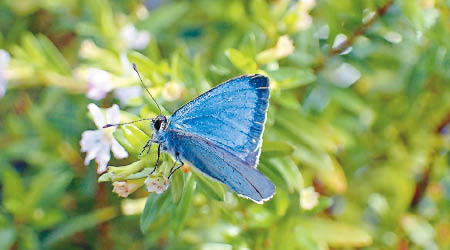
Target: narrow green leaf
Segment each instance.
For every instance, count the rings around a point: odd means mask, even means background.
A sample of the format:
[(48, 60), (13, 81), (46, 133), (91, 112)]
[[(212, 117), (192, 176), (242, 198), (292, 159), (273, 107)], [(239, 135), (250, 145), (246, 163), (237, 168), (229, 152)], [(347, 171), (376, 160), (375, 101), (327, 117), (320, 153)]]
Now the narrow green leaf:
[(285, 181), (287, 182), (290, 192), (293, 192), (294, 190), (298, 192), (299, 191), (303, 188), (304, 184), (303, 182), (303, 178), (297, 166), (291, 159), (287, 157), (282, 157), (284, 158), (274, 158), (269, 160), (273, 167), (277, 168), (278, 170), (282, 175)]
[(114, 138), (118, 141), (121, 146), (124, 147), (127, 152), (133, 155), (138, 155), (139, 153), (137, 149), (132, 146), (125, 136), (125, 134), (123, 130), (119, 129), (113, 132), (113, 134)]
[(189, 174), (186, 180), (186, 182), (184, 190), (183, 195), (180, 202), (176, 208), (175, 213), (175, 217), (173, 221), (173, 225), (175, 229), (175, 233), (178, 234), (181, 230), (183, 228), (185, 220), (186, 220), (191, 205), (194, 192), (196, 188), (196, 182), (192, 174)]
[(12, 167), (6, 166), (3, 170), (2, 174), (3, 204), (4, 208), (8, 211), (15, 214), (22, 214), (26, 213), (27, 208), (23, 206), (25, 190), (20, 175)]
[(165, 192), (161, 194), (159, 194), (153, 193), (148, 196), (143, 212), (140, 218), (140, 228), (142, 233), (145, 233), (149, 228), (152, 224), (159, 214), (161, 208), (165, 202), (168, 196), (169, 192)]
[(362, 247), (370, 245), (372, 243), (372, 239), (370, 235), (366, 232), (358, 227), (340, 222), (317, 218), (311, 218), (305, 219), (299, 221), (300, 226), (310, 233), (312, 237), (318, 241), (324, 241), (331, 247), (335, 248), (358, 247)]
[(234, 66), (242, 71), (246, 73), (254, 73), (258, 68), (256, 62), (252, 59), (246, 56), (241, 52), (235, 49), (232, 49), (232, 48), (225, 51), (225, 54), (229, 59)]
[(279, 83), (278, 87), (286, 89), (291, 88), (295, 88), (303, 86), (311, 83), (315, 81), (316, 77), (312, 70), (302, 70), (297, 68), (287, 67), (283, 67), (276, 70), (271, 70), (267, 71), (270, 77), (271, 77)]
[(171, 26), (171, 25), (178, 20), (188, 11), (189, 7), (188, 3), (184, 2), (177, 2), (165, 4), (157, 9), (152, 11), (148, 18), (144, 20), (142, 24), (139, 25), (139, 27), (152, 32), (163, 31)]
[(269, 158), (277, 157), (282, 156), (288, 155), (294, 152), (295, 148), (294, 146), (287, 142), (281, 141), (270, 141), (264, 140), (263, 143), (261, 151), (263, 156)]
[(147, 142), (149, 138), (146, 133), (145, 133), (136, 127), (136, 126), (129, 124), (127, 125), (120, 126), (120, 129), (124, 132), (124, 136), (133, 147), (134, 148), (138, 150), (135, 150), (141, 152), (141, 150)]
[(181, 199), (183, 193), (184, 185), (184, 181), (182, 173), (179, 173), (182, 171), (178, 171), (170, 178), (172, 178), (170, 187), (171, 185), (172, 198), (173, 204), (177, 205)]
[(70, 66), (64, 57), (51, 41), (45, 36), (43, 35), (38, 35), (38, 39), (46, 56), (49, 61), (55, 68), (57, 72), (62, 74), (65, 75), (71, 75), (71, 70)]
[(106, 207), (89, 214), (83, 215), (70, 219), (55, 230), (51, 232), (48, 236), (44, 241), (44, 246), (48, 248), (52, 246), (56, 243), (60, 241), (68, 238), (74, 234), (78, 232), (86, 230), (99, 224), (112, 219), (118, 215), (119, 213), (118, 209), (114, 207)]
[(200, 186), (200, 189), (205, 192), (208, 196), (214, 199), (219, 201), (223, 201), (225, 196), (226, 190), (222, 183), (212, 180), (200, 173), (195, 169), (191, 171), (194, 175), (196, 180)]

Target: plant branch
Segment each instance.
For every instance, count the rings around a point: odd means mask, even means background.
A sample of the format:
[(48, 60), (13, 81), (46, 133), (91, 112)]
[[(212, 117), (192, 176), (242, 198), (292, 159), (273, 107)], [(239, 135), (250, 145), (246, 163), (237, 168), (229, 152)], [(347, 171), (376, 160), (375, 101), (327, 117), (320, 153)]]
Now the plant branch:
[(368, 29), (372, 26), (377, 19), (385, 15), (394, 2), (394, 0), (388, 0), (385, 4), (378, 8), (377, 7), (376, 13), (372, 16), (364, 23), (360, 26), (344, 41), (336, 47), (331, 50), (326, 58), (320, 62), (313, 68), (316, 73), (321, 70), (327, 61), (336, 55), (340, 54), (348, 48), (352, 46), (356, 38), (360, 35), (365, 34)]

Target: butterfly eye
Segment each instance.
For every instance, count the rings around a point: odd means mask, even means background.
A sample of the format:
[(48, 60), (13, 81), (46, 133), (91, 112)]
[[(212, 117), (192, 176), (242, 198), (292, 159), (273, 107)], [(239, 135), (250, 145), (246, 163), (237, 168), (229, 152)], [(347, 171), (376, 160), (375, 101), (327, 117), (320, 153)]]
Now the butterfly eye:
[(156, 120), (154, 123), (154, 129), (158, 131), (159, 130), (160, 130), (162, 122), (162, 120)]

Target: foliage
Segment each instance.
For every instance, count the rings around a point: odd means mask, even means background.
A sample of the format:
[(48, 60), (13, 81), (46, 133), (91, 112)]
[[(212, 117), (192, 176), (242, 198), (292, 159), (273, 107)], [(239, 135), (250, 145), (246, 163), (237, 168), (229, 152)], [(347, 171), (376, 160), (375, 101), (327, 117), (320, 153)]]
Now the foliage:
[[(394, 249), (445, 249), (450, 247), (450, 51), (450, 2), (443, 0), (312, 1), (269, 0), (119, 1), (96, 0), (76, 1), (5, 1), (0, 2), (0, 96), (5, 85), (6, 93), (0, 100), (0, 249), (60, 249), (75, 248), (134, 249), (160, 248), (203, 249), (325, 249), (333, 248)], [(139, 81), (129, 63), (135, 62), (145, 82), (168, 116), (186, 102), (219, 83), (241, 74), (259, 73), (269, 76), (271, 81), (271, 97), (259, 169), (276, 184), (276, 196), (261, 206), (228, 192), (226, 187), (203, 176), (190, 166), (175, 173), (166, 191), (160, 194), (147, 192), (145, 185), (167, 176), (174, 160), (165, 153), (153, 180), (146, 180), (156, 161), (156, 147), (147, 154), (139, 154), (152, 132), (148, 122), (140, 122), (109, 130), (94, 127), (95, 115), (86, 108), (91, 102), (105, 109), (120, 104), (120, 122), (158, 115), (158, 109), (147, 94), (139, 89)], [(110, 144), (115, 140), (126, 150), (128, 158), (110, 160), (107, 173), (96, 174), (96, 163), (83, 164), (86, 155), (80, 152), (81, 134), (88, 129), (96, 131)]]

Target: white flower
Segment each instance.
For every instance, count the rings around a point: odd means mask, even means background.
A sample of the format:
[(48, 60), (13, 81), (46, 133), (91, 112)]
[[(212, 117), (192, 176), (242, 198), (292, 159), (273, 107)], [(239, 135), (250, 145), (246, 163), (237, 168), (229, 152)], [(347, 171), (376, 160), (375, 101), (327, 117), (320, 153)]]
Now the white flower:
[(294, 49), (295, 49), (292, 41), (289, 37), (288, 35), (284, 35), (280, 37), (279, 37), (275, 46), (275, 47), (270, 48), (263, 51), (259, 53), (256, 57), (256, 61), (260, 64), (266, 64), (274, 61), (279, 60), (293, 53)]
[(138, 50), (146, 48), (150, 40), (150, 36), (149, 32), (145, 31), (138, 31), (134, 26), (130, 24), (122, 28), (121, 32), (121, 36), (122, 40), (125, 44), (125, 47), (131, 49), (138, 49)]
[(7, 81), (5, 77), (5, 71), (9, 64), (10, 60), (10, 56), (8, 52), (6, 50), (0, 49), (0, 98), (3, 97), (6, 91), (6, 87)]
[(303, 11), (301, 12), (299, 12), (297, 21), (295, 23), (295, 27), (297, 31), (305, 30), (309, 28), (311, 26), (312, 22), (312, 18), (307, 12)]
[(117, 181), (113, 182), (113, 188), (112, 192), (117, 193), (118, 196), (121, 197), (127, 198), (131, 193), (135, 192), (138, 188), (142, 186), (143, 183), (141, 181), (140, 183), (135, 180), (130, 180), (132, 181)]
[(85, 78), (87, 82), (87, 91), (86, 96), (91, 99), (96, 100), (100, 100), (104, 98), (107, 94), (107, 93), (111, 91), (113, 87), (111, 83), (111, 74), (108, 72), (100, 69), (94, 68), (88, 68), (87, 71)]
[(300, 193), (300, 205), (303, 209), (308, 210), (310, 210), (315, 207), (318, 203), (319, 194), (316, 191), (315, 193), (314, 187), (310, 186), (312, 187), (304, 188), (302, 189)]
[(178, 83), (174, 81), (169, 81), (164, 87), (161, 94), (162, 94), (163, 98), (168, 101), (174, 101), (179, 99), (183, 96), (185, 89), (183, 86)]
[(120, 56), (120, 60), (122, 68), (123, 74), (124, 76), (133, 77), (137, 80), (139, 80), (139, 79), (136, 73), (133, 68), (133, 66), (129, 60), (127, 54), (125, 53), (121, 53)]
[(299, 8), (303, 10), (308, 11), (314, 8), (316, 4), (316, 1), (314, 0), (301, 0), (299, 3)]
[(148, 176), (144, 183), (147, 187), (148, 192), (154, 192), (158, 194), (160, 194), (167, 190), (168, 187), (170, 183), (170, 181), (161, 174), (162, 175), (154, 176), (152, 175)]
[(101, 53), (101, 49), (97, 47), (93, 41), (91, 40), (83, 40), (81, 43), (80, 48), (78, 53), (81, 58), (93, 58), (98, 57)]
[[(120, 100), (121, 105), (125, 105), (130, 101), (128, 100), (136, 98), (142, 95), (142, 90), (140, 86), (132, 86), (130, 87), (126, 87), (118, 88), (114, 90), (114, 96), (118, 99)], [(128, 59), (126, 53), (121, 53), (120, 57), (121, 65), (122, 65), (123, 77), (131, 77), (139, 81), (139, 79), (136, 73), (133, 69), (132, 65)]]
[(114, 90), (114, 96), (118, 99), (119, 99), (121, 105), (124, 106), (129, 102), (129, 100), (136, 98), (140, 96), (141, 96), (142, 91), (140, 86), (134, 86), (130, 87), (126, 87), (118, 88)]
[(107, 124), (112, 124), (119, 123), (120, 119), (120, 111), (118, 106), (114, 105), (110, 108), (106, 109), (106, 115), (101, 111), (99, 107), (91, 103), (88, 108), (93, 118), (98, 130), (87, 130), (82, 133), (82, 138), (80, 142), (81, 148), (81, 152), (87, 152), (84, 164), (88, 165), (93, 158), (97, 163), (97, 173), (104, 173), (107, 169), (107, 164), (110, 159), (110, 151), (114, 153), (115, 158), (120, 159), (128, 157), (128, 154), (125, 150), (115, 139), (112, 134), (116, 128), (115, 127), (105, 128), (101, 128)]
[(282, 58), (287, 56), (291, 54), (294, 50), (293, 42), (292, 41), (289, 37), (288, 35), (284, 35), (280, 37), (279, 38), (276, 45), (276, 49), (278, 58)]

